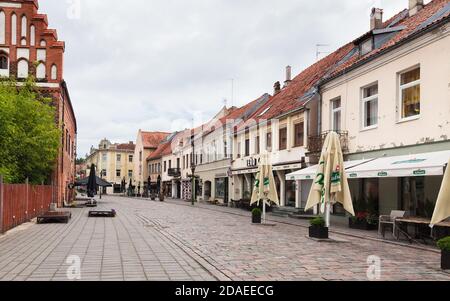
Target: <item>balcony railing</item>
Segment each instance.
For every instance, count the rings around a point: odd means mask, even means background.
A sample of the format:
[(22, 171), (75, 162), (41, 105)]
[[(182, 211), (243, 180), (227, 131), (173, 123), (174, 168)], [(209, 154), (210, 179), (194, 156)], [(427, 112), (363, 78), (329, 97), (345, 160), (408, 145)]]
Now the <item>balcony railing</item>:
[[(324, 132), (317, 136), (309, 136), (308, 139), (308, 149), (309, 153), (314, 154), (320, 154), (322, 150), (325, 140), (327, 136), (331, 131), (326, 131), (328, 132)], [(340, 141), (343, 153), (348, 153), (349, 149), (349, 145), (348, 144), (349, 140), (347, 131), (335, 131), (340, 137)]]
[(181, 169), (179, 168), (172, 168), (168, 169), (168, 176), (177, 178), (180, 177), (181, 177)]

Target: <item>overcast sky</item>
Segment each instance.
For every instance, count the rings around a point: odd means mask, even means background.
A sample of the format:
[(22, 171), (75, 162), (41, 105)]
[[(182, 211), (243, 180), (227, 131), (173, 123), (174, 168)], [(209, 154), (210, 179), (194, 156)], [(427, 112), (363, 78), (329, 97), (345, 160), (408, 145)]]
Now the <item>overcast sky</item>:
[[(60, 39), (66, 42), (64, 77), (68, 84), (78, 123), (78, 154), (81, 158), (88, 152), (91, 145), (97, 145), (100, 139), (107, 138), (114, 142), (135, 141), (138, 130), (174, 131), (191, 126), (193, 117), (198, 122), (211, 117), (223, 106), (225, 98), (229, 106), (234, 105), (239, 106), (257, 98), (265, 92), (272, 93), (274, 81), (284, 81), (284, 67), (292, 64), (294, 76), (316, 60), (316, 44), (330, 44), (320, 51), (332, 51), (369, 30), (370, 9), (375, 6), (383, 8), (386, 19), (408, 6), (408, 0), (178, 0), (40, 0), (40, 11), (48, 15), (50, 27), (57, 28)], [(231, 79), (234, 79), (234, 97), (232, 97)], [(80, 2), (80, 11), (75, 5)]]

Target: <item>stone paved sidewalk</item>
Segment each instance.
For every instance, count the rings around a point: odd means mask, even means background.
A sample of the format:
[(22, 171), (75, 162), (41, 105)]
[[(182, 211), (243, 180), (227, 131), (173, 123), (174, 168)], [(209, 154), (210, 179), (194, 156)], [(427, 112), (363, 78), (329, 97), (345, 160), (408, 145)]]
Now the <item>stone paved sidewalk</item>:
[(307, 228), (278, 222), (275, 227), (251, 226), (249, 216), (228, 208), (212, 208), (207, 205), (190, 206), (174, 201), (161, 203), (146, 200), (115, 197), (107, 197), (100, 201), (101, 208), (118, 210), (118, 216), (114, 219), (89, 219), (87, 215), (88, 209), (73, 209), (73, 220), (67, 225), (30, 225), (22, 230), (16, 230), (5, 236), (0, 236), (0, 280), (67, 280), (67, 257), (73, 255), (79, 256), (82, 262), (81, 270), (82, 280), (367, 280), (368, 256), (375, 255), (381, 259), (381, 280), (450, 280), (450, 275), (440, 270), (440, 255), (434, 252), (335, 234), (334, 238), (345, 241), (337, 244), (321, 243), (306, 238)]

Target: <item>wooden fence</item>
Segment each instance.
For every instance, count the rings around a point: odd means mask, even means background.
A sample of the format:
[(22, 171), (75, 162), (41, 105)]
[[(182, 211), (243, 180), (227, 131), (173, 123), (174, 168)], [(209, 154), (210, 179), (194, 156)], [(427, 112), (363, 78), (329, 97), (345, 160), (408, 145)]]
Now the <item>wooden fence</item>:
[(0, 233), (4, 233), (9, 230), (31, 220), (41, 214), (49, 210), (50, 205), (52, 202), (53, 190), (52, 186), (22, 184), (3, 184), (0, 175)]

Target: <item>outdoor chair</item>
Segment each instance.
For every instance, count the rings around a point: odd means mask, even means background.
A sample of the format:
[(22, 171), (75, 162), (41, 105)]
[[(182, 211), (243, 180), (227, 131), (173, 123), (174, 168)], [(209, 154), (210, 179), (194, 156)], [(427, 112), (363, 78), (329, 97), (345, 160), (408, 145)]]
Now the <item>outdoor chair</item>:
[(379, 234), (385, 238), (385, 228), (388, 227), (392, 227), (392, 231), (393, 235), (394, 238), (398, 239), (398, 230), (396, 225), (396, 221), (398, 218), (402, 218), (406, 216), (406, 211), (403, 211), (393, 210), (390, 215), (384, 215), (380, 216), (379, 227)]

